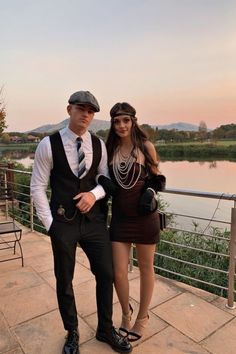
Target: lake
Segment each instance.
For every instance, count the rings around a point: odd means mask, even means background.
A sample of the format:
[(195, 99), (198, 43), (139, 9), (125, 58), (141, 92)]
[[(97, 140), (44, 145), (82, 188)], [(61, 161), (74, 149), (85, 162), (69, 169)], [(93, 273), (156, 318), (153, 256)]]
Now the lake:
[(165, 162), (160, 162), (160, 169), (163, 174), (167, 176), (167, 187), (171, 188), (175, 188), (197, 190), (212, 192), (221, 192), (233, 194), (236, 193), (236, 162), (224, 161), (201, 161), (197, 162), (181, 161), (169, 161)]
[[(167, 178), (167, 188), (175, 188), (195, 190), (199, 190), (209, 192), (219, 192), (232, 194), (236, 193), (236, 162), (226, 161), (199, 161), (195, 162), (185, 161), (166, 161), (160, 163), (160, 170)], [(7, 157), (12, 159), (19, 163), (23, 164), (25, 167), (29, 167), (33, 165), (34, 153), (11, 151), (6, 155), (1, 157)]]
[[(201, 161), (197, 162), (181, 161), (168, 161), (160, 163), (160, 170), (167, 178), (167, 188), (173, 188), (209, 192), (213, 192), (231, 194), (236, 194), (236, 162), (224, 161)], [(206, 217), (210, 218), (214, 216), (214, 220), (223, 220), (229, 222), (233, 205), (233, 201), (226, 201), (218, 199), (213, 199), (174, 195), (165, 193), (164, 196), (165, 201), (169, 203), (168, 210), (182, 214), (198, 215), (200, 217)], [(221, 225), (212, 223), (216, 227)], [(201, 225), (206, 225), (206, 223), (201, 222)], [(223, 224), (223, 228), (228, 226)]]

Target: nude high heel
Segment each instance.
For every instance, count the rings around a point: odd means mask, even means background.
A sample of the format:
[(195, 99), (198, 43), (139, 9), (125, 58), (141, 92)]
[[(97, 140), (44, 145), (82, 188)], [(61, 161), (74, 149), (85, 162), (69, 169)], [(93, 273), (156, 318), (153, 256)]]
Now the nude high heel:
[(122, 314), (122, 322), (120, 327), (119, 330), (120, 335), (124, 336), (125, 338), (129, 333), (130, 325), (131, 321), (131, 318), (133, 313), (133, 309), (130, 303), (129, 306), (129, 313), (125, 315), (126, 314)]
[(131, 330), (128, 334), (128, 339), (131, 343), (132, 342), (139, 340), (143, 336), (144, 332), (149, 320), (149, 316), (148, 314), (145, 318), (139, 319), (137, 318), (134, 325)]

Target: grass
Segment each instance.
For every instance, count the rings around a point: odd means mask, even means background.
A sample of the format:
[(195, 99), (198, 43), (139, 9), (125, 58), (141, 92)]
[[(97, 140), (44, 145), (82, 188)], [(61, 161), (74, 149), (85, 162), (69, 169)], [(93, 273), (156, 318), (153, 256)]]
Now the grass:
[(236, 145), (236, 140), (232, 140), (228, 141), (226, 140), (224, 141), (223, 139), (222, 141), (218, 141), (215, 143), (221, 145), (225, 146)]
[(200, 145), (198, 144), (207, 146), (210, 145), (220, 145), (226, 147), (233, 145), (236, 145), (236, 140), (220, 140), (218, 141), (202, 141), (204, 142), (196, 141), (178, 142), (168, 142), (159, 144), (155, 144), (156, 147), (161, 146), (169, 146), (173, 145), (180, 146), (196, 146)]
[(36, 147), (38, 143), (34, 143), (30, 142), (32, 143), (12, 143), (6, 144), (0, 143), (0, 149), (3, 150), (15, 150), (27, 148)]

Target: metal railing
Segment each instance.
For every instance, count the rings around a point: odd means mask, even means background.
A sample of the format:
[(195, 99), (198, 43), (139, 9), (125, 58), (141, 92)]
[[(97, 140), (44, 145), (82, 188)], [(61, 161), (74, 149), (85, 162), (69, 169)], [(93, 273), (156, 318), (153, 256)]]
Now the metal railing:
[[(235, 287), (235, 268), (236, 246), (236, 194), (218, 193), (188, 190), (168, 189), (164, 193), (171, 194), (175, 194), (179, 197), (185, 196), (199, 198), (203, 199), (208, 198), (212, 200), (217, 199), (217, 205), (214, 209), (213, 214), (208, 217), (200, 216), (196, 214), (192, 215), (191, 208), (187, 203), (187, 213), (170, 212), (170, 215), (182, 220), (185, 218), (190, 219), (194, 218), (194, 224), (197, 220), (203, 223), (203, 230), (200, 232), (190, 228), (181, 226), (181, 228), (175, 226), (175, 222), (170, 223), (168, 230), (176, 235), (182, 234), (187, 234), (190, 245), (178, 240), (174, 242), (170, 240), (162, 239), (160, 244), (164, 243), (171, 247), (177, 247), (184, 251), (190, 251), (194, 252), (194, 260), (188, 261), (158, 252), (159, 256), (190, 267), (194, 269), (204, 271), (201, 273), (212, 272), (217, 273), (223, 276), (227, 279), (227, 286), (223, 286), (216, 283), (207, 281), (196, 277), (192, 277), (172, 270), (163, 269), (157, 265), (156, 268), (167, 273), (181, 277), (184, 279), (188, 279), (197, 283), (209, 285), (222, 291), (227, 291), (228, 298), (227, 307), (234, 308), (234, 301), (236, 292)], [(228, 220), (223, 220), (215, 217), (216, 212), (219, 208), (219, 204), (224, 201), (231, 202), (232, 206), (230, 209), (228, 205)], [(191, 238), (197, 238), (200, 242), (201, 246), (205, 246), (209, 245), (209, 241), (211, 246), (216, 244), (215, 249), (204, 248), (191, 245)], [(203, 258), (202, 253), (208, 258), (215, 261), (215, 267), (204, 264), (200, 264), (199, 258)], [(219, 269), (220, 260), (227, 260), (227, 268)], [(224, 246), (222, 251), (219, 245)], [(216, 278), (213, 274), (212, 279)], [(224, 228), (222, 231), (222, 224)], [(212, 229), (211, 233), (208, 232)]]
[[(154, 267), (156, 272), (162, 275), (182, 281), (197, 284), (202, 288), (207, 287), (209, 292), (211, 288), (219, 291), (221, 295), (227, 293), (227, 307), (233, 309), (236, 292), (235, 271), (236, 257), (236, 194), (215, 193), (189, 190), (172, 189), (168, 189), (164, 192), (160, 193), (162, 201), (168, 196), (175, 195), (178, 199), (187, 197), (191, 197), (192, 202), (180, 202), (181, 206), (186, 205), (187, 211), (179, 210), (175, 208), (171, 211), (171, 204), (165, 205), (165, 211), (168, 221), (167, 228), (162, 232), (161, 239), (158, 249), (155, 254), (155, 262)], [(35, 230), (46, 234), (45, 229), (38, 219), (33, 205), (33, 201), (30, 195), (30, 181), (31, 173), (6, 167), (0, 166), (0, 174), (12, 187), (14, 192), (16, 217), (19, 222), (29, 227), (31, 231)], [(226, 215), (228, 219), (216, 217), (215, 212), (211, 216), (206, 216), (205, 213), (197, 213), (192, 207), (200, 197), (201, 201), (206, 199), (217, 200), (217, 205), (214, 209), (219, 210), (219, 204), (225, 202), (233, 204), (228, 207)], [(132, 270), (132, 264), (138, 261), (135, 256), (135, 246), (131, 253), (130, 267)], [(5, 204), (6, 217), (8, 217), (8, 206)], [(222, 280), (223, 284), (217, 282), (218, 277)], [(199, 222), (200, 224), (203, 229), (199, 229)], [(192, 222), (185, 222), (189, 220)]]

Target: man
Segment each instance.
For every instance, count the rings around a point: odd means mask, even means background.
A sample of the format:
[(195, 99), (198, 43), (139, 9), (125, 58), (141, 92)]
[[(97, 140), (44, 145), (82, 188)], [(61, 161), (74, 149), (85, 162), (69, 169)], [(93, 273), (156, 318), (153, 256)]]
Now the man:
[[(91, 269), (96, 278), (96, 293), (98, 320), (96, 336), (97, 340), (108, 343), (114, 350), (123, 353), (130, 353), (132, 348), (128, 341), (119, 335), (115, 330), (112, 324), (112, 308), (113, 286), (112, 256), (111, 247), (106, 225), (106, 219), (102, 203), (102, 199), (105, 195), (103, 187), (96, 183), (96, 176), (100, 174), (108, 176), (107, 155), (104, 143), (99, 139), (89, 133), (88, 128), (94, 116), (94, 112), (99, 112), (100, 108), (96, 99), (89, 91), (78, 91), (71, 95), (69, 99), (67, 109), (70, 119), (67, 127), (49, 137), (45, 137), (39, 144), (36, 150), (31, 185), (31, 192), (38, 215), (50, 235), (54, 259), (54, 267), (58, 304), (64, 327), (69, 332), (63, 350), (62, 354), (79, 354), (79, 346), (78, 319), (72, 283), (74, 271), (76, 248), (78, 242), (88, 257)], [(51, 188), (51, 200), (49, 205), (46, 193), (49, 180)]]

